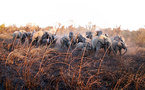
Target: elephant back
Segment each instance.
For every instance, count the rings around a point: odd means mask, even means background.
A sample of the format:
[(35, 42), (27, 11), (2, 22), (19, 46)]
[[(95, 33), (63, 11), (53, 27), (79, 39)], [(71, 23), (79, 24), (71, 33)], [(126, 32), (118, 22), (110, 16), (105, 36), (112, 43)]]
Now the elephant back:
[(103, 44), (105, 44), (105, 39), (106, 39), (108, 38), (104, 35), (100, 35), (99, 37), (98, 35), (98, 41), (99, 41)]
[(19, 32), (23, 33), (27, 33), (26, 32), (25, 30), (19, 30)]
[(41, 36), (43, 36), (44, 32), (42, 31), (37, 31), (39, 32), (35, 32), (33, 35), (34, 38)]
[(21, 38), (22, 37), (22, 33), (19, 31), (15, 31), (13, 34), (13, 38)]
[(96, 36), (98, 36), (102, 35), (102, 31), (96, 31)]
[(35, 32), (32, 37), (32, 40), (35, 40), (36, 38), (40, 38), (39, 39), (43, 36), (44, 32), (42, 31), (37, 31), (39, 32)]

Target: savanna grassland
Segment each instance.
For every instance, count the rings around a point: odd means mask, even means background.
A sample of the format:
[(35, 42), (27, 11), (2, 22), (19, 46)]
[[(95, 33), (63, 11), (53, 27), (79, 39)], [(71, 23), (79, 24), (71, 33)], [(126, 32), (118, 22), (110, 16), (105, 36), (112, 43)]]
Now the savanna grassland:
[[(85, 52), (81, 53), (77, 55), (73, 55), (71, 51), (61, 51), (56, 48), (51, 48), (48, 46), (39, 46), (38, 48), (32, 47), (26, 43), (21, 44), (19, 40), (16, 41), (13, 51), (9, 51), (12, 41), (12, 33), (17, 30), (23, 29), (27, 31), (31, 31), (35, 29), (36, 31), (41, 30), (48, 30), (53, 27), (40, 28), (42, 27), (36, 26), (28, 25), (20, 27), (14, 26), (16, 25), (5, 27), (4, 24), (0, 26), (0, 90), (4, 90), (5, 89), (9, 90), (18, 89), (41, 89), (56, 90), (54, 89), (65, 90), (71, 89), (74, 90), (91, 90), (89, 89), (98, 90), (118, 90), (122, 89), (133, 90), (145, 90), (145, 29), (141, 28), (136, 31), (122, 30), (118, 27), (113, 29), (109, 28), (102, 29), (103, 33), (107, 33), (109, 36), (120, 35), (124, 38), (127, 45), (128, 49), (127, 53), (123, 56), (119, 56), (119, 54), (115, 56), (112, 54), (107, 56), (103, 49), (99, 51), (98, 57), (94, 57), (91, 53), (86, 57), (84, 56)], [(80, 27), (82, 26), (76, 27), (72, 26), (66, 27), (60, 25), (57, 27), (58, 31), (57, 34), (60, 35), (68, 34), (70, 30), (74, 32), (81, 32), (83, 34), (89, 30), (94, 31), (96, 27), (95, 25), (89, 25), (85, 27)]]

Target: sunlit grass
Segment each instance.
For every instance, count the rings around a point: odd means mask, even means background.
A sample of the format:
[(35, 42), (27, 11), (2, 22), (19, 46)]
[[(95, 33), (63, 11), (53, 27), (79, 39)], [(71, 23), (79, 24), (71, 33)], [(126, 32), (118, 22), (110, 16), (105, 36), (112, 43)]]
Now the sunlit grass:
[[(62, 51), (58, 49), (54, 48), (50, 48), (49, 46), (40, 46), (37, 48), (27, 43), (21, 44), (19, 40), (16, 40), (16, 41), (13, 45), (12, 51), (9, 51), (12, 46), (12, 42), (11, 37), (7, 38), (2, 38), (1, 36), (0, 41), (0, 87), (3, 89), (59, 89), (81, 89), (85, 90), (92, 89), (115, 89), (113, 90), (128, 89), (132, 90), (135, 89), (145, 89), (145, 51), (144, 47), (140, 47), (136, 46), (136, 48), (132, 47), (128, 47), (129, 52), (126, 55), (122, 56), (118, 56), (120, 55), (114, 56), (113, 54), (109, 55), (107, 55), (107, 53), (102, 50), (99, 51), (98, 57), (94, 57), (91, 52), (90, 55), (85, 56), (86, 53), (85, 50), (81, 52), (78, 52), (78, 55), (74, 55), (75, 52), (69, 51), (71, 50)], [(2, 37), (6, 37), (6, 34), (5, 36)]]

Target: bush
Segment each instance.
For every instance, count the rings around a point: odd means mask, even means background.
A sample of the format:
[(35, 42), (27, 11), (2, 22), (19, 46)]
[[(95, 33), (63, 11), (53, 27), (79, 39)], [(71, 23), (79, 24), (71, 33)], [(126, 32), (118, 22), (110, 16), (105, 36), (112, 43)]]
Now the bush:
[(6, 29), (5, 24), (1, 24), (3, 25), (0, 25), (0, 33), (2, 33), (5, 29), (5, 27)]
[(132, 34), (132, 40), (136, 45), (141, 47), (145, 47), (145, 29), (143, 28), (142, 28), (137, 31), (133, 31)]

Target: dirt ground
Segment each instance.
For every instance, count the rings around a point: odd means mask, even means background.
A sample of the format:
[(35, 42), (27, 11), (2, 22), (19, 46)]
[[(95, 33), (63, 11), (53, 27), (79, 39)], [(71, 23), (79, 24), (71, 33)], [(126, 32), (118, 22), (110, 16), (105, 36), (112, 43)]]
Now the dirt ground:
[(100, 50), (98, 57), (94, 57), (91, 54), (86, 57), (83, 57), (83, 54), (73, 55), (71, 52), (61, 51), (54, 48), (50, 48), (47, 46), (41, 46), (37, 48), (33, 47), (29, 48), (31, 47), (28, 45), (15, 44), (15, 48), (13, 51), (9, 51), (10, 46), (12, 42), (10, 34), (8, 35), (0, 35), (0, 90), (9, 89), (7, 90), (16, 89), (48, 89), (53, 90), (57, 89), (61, 90), (74, 89), (72, 90), (81, 89), (105, 90), (118, 89), (125, 89), (132, 90), (136, 89), (143, 90), (145, 89), (145, 50), (144, 48), (134, 47), (128, 47), (128, 53), (123, 56), (118, 56), (120, 55), (114, 56), (113, 54), (109, 55), (104, 55), (104, 51)]

